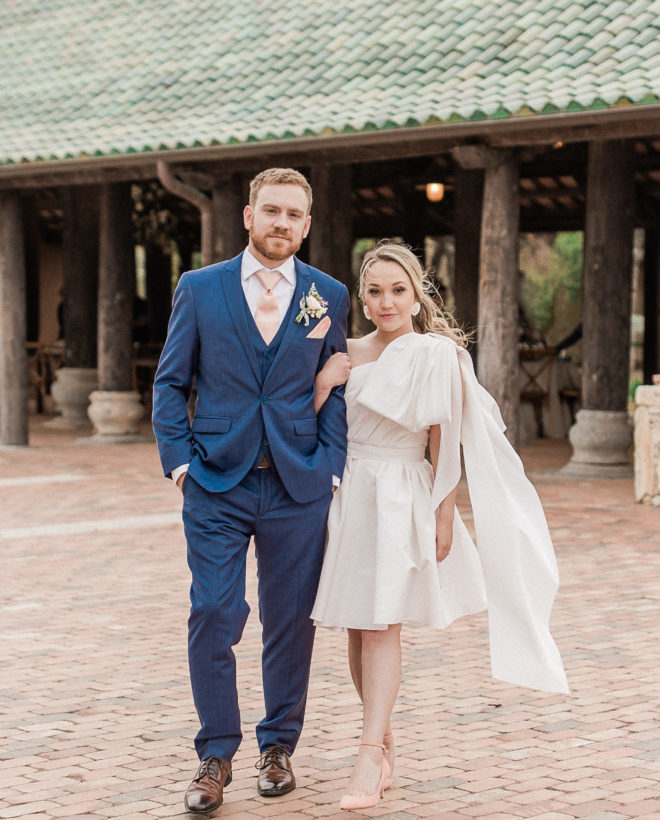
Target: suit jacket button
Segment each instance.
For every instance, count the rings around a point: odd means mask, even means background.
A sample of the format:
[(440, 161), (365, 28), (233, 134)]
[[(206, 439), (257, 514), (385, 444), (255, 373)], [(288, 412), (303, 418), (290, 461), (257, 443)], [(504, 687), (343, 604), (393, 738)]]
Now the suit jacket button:
[(262, 402), (265, 404), (269, 402), (269, 397), (267, 396), (263, 396), (262, 398)]

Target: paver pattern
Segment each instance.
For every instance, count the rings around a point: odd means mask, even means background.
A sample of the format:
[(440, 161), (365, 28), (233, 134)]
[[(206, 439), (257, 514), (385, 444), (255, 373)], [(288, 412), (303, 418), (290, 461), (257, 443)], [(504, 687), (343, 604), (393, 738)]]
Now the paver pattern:
[[(234, 764), (234, 780), (216, 817), (251, 818), (305, 818), (361, 816), (397, 818), (538, 818), (542, 820), (660, 818), (660, 510), (634, 504), (631, 480), (586, 481), (558, 477), (553, 471), (569, 457), (566, 444), (541, 441), (523, 450), (524, 460), (544, 503), (557, 550), (562, 582), (553, 615), (554, 632), (564, 658), (572, 691), (570, 696), (544, 694), (510, 686), (489, 677), (486, 616), (467, 617), (443, 632), (411, 627), (404, 629), (404, 678), (393, 724), (398, 748), (393, 788), (376, 808), (350, 815), (337, 809), (355, 755), (361, 712), (346, 669), (344, 633), (324, 630), (318, 632), (305, 731), (294, 761), (298, 789), (276, 800), (257, 797), (254, 726), (262, 712), (259, 623), (254, 606), (237, 654), (245, 737)], [(30, 448), (0, 450), (0, 549), (2, 555), (0, 689), (0, 818), (161, 818), (183, 816), (182, 795), (197, 765), (191, 745), (197, 724), (188, 683), (186, 648), (188, 578), (177, 491), (161, 477), (154, 445), (90, 446), (78, 443), (74, 436), (36, 426)], [(248, 599), (255, 602), (255, 566), (249, 561)], [(467, 513), (464, 489), (459, 502)]]

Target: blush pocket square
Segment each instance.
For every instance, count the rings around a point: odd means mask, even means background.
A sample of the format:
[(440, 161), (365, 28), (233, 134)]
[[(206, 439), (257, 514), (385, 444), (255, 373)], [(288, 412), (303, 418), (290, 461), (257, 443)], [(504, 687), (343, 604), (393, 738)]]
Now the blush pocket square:
[(322, 318), (316, 326), (307, 334), (306, 338), (319, 339), (323, 339), (326, 335), (331, 325), (331, 320), (328, 316)]

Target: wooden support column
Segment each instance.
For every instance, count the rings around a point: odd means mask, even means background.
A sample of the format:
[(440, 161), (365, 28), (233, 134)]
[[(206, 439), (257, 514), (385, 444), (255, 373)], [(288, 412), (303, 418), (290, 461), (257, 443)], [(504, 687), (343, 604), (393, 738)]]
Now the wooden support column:
[[(27, 330), (26, 337), (29, 342), (38, 342), (40, 334), (40, 292), (39, 269), (40, 246), (41, 240), (38, 207), (34, 191), (22, 194), (23, 210), (23, 221), (24, 247), (26, 274)], [(42, 411), (40, 395), (37, 401), (38, 412)]]
[(0, 445), (28, 445), (28, 434), (27, 399), (28, 395), (26, 337), (26, 280), (22, 209), (18, 194), (14, 192), (1, 192), (0, 197), (0, 337), (2, 341), (0, 345)]
[(65, 366), (76, 368), (96, 368), (99, 229), (99, 188), (84, 186), (69, 189), (65, 195), (64, 234), (63, 306), (65, 337)]
[(353, 289), (351, 266), (352, 234), (351, 217), (351, 184), (350, 165), (317, 165), (312, 167), (311, 178), (314, 200), (312, 211), (312, 222), (308, 241), (310, 264), (320, 269), (346, 285), (351, 293)]
[(519, 385), (518, 319), (519, 309), (519, 167), (517, 155), (513, 152), (490, 150), (486, 155), (481, 233), (478, 311), (479, 343), (478, 372), (480, 381), (497, 401), (507, 428), (506, 434), (512, 444), (518, 447)]
[(575, 450), (566, 471), (573, 474), (610, 475), (622, 470), (631, 473), (628, 452), (632, 439), (627, 413), (630, 345), (630, 323), (634, 213), (634, 176), (632, 144), (622, 140), (590, 142), (588, 162), (584, 275), (582, 410), (577, 413), (576, 423), (568, 435)]
[(148, 242), (145, 247), (145, 264), (148, 311), (148, 333), (150, 342), (164, 342), (167, 334), (167, 328), (171, 309), (172, 297), (172, 256), (166, 252), (158, 242)]
[(143, 412), (139, 393), (131, 391), (132, 381), (131, 355), (132, 349), (132, 320), (135, 283), (135, 264), (130, 183), (106, 183), (101, 188), (99, 268), (98, 319), (98, 354), (99, 390), (93, 393), (89, 414), (100, 437), (110, 436), (114, 440), (122, 440), (137, 433)]
[(226, 178), (217, 180), (214, 185), (212, 194), (214, 235), (213, 242), (215, 261), (224, 260), (232, 258), (242, 251), (247, 243), (247, 235), (243, 222), (243, 210), (248, 201), (244, 197), (242, 176), (238, 174), (233, 174)]
[(455, 219), (455, 275), (454, 290), (456, 319), (467, 332), (476, 330), (478, 323), (479, 272), (483, 191), (483, 171), (476, 169), (466, 169), (458, 167), (456, 175)]
[(584, 284), (583, 381), (583, 405), (585, 409), (611, 411), (626, 411), (627, 405), (629, 369), (630, 321), (634, 200), (634, 182), (632, 146), (623, 140), (592, 142), (589, 147), (585, 241)]
[(646, 228), (644, 244), (644, 354), (643, 362), (644, 384), (650, 384), (652, 375), (660, 372), (660, 348), (659, 344), (660, 324), (660, 225)]
[(99, 389), (103, 391), (127, 391), (131, 389), (132, 320), (135, 274), (133, 231), (131, 216), (132, 204), (129, 183), (103, 184), (101, 196), (98, 313), (98, 347)]
[(47, 426), (66, 429), (89, 426), (87, 411), (90, 395), (98, 387), (96, 365), (97, 341), (98, 246), (99, 217), (98, 204), (99, 191), (95, 185), (69, 188), (64, 195), (63, 276), (63, 317), (65, 352), (64, 366), (58, 370), (51, 390), (57, 413)]

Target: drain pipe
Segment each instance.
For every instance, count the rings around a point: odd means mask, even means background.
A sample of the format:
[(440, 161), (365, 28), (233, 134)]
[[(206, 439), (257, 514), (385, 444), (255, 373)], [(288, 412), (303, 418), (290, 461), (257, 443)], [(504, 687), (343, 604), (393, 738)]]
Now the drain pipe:
[(213, 262), (213, 217), (212, 200), (202, 192), (176, 178), (172, 172), (168, 163), (162, 160), (157, 160), (157, 172), (159, 180), (165, 189), (196, 206), (200, 210), (201, 220), (201, 251), (202, 265), (206, 266)]

